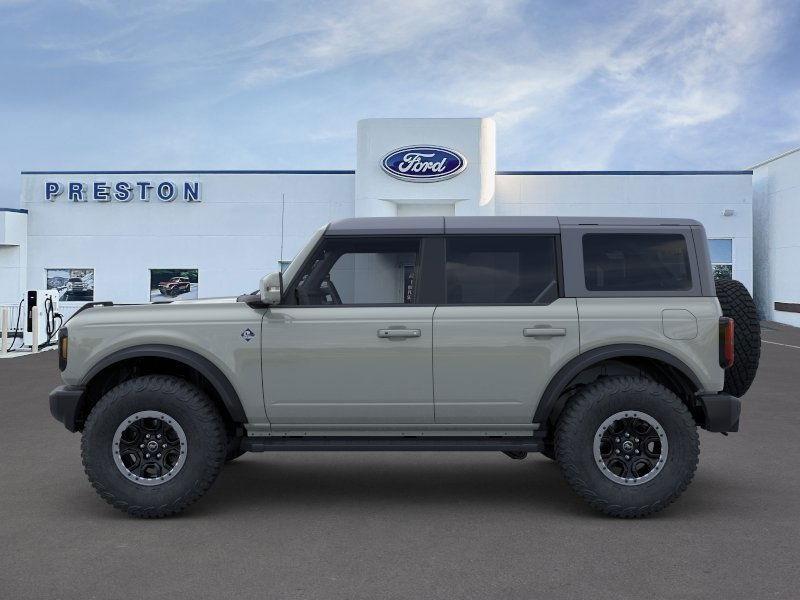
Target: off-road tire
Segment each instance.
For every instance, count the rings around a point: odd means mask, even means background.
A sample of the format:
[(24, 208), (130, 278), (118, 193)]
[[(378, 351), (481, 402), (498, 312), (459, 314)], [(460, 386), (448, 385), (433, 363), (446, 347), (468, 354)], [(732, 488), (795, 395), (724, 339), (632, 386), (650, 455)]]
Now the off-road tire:
[[(691, 482), (698, 463), (699, 441), (696, 424), (687, 408), (673, 392), (646, 377), (621, 376), (603, 379), (585, 387), (568, 402), (558, 421), (555, 439), (556, 459), (566, 480), (572, 488), (594, 508), (610, 516), (628, 518), (643, 517), (661, 510), (678, 498)], [(668, 451), (663, 468), (650, 480), (638, 485), (623, 485), (607, 478), (596, 464), (593, 448), (594, 437), (602, 423), (608, 418), (621, 411), (638, 411), (648, 414), (660, 423), (667, 437)]]
[(235, 435), (228, 435), (227, 439), (226, 450), (225, 463), (228, 463), (232, 461), (246, 453), (246, 451), (241, 448), (242, 437)]
[(760, 360), (761, 340), (761, 331), (756, 306), (749, 292), (741, 282), (734, 280), (719, 280), (715, 282), (717, 296), (724, 316), (732, 318), (734, 322), (734, 364), (725, 371), (724, 391), (737, 397), (743, 396), (750, 387), (756, 375)]
[(541, 454), (545, 457), (551, 460), (556, 460), (554, 442), (552, 438), (548, 437), (544, 442), (544, 446)]
[[(82, 439), (82, 460), (88, 479), (99, 495), (110, 504), (132, 516), (148, 518), (161, 518), (179, 513), (204, 495), (216, 478), (224, 462), (226, 453), (226, 436), (224, 424), (219, 412), (203, 391), (181, 378), (165, 375), (147, 375), (123, 382), (106, 393), (92, 409), (86, 421)], [(144, 486), (127, 479), (117, 466), (112, 455), (112, 443), (116, 430), (125, 419), (140, 411), (160, 411), (172, 417), (185, 431), (187, 448), (185, 462), (174, 478), (157, 485)]]

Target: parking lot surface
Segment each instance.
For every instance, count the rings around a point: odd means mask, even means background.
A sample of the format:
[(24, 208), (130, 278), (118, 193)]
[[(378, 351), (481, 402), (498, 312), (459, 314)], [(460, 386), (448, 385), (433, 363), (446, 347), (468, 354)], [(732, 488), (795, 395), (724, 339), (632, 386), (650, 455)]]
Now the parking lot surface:
[(87, 482), (80, 463), (79, 436), (68, 432), (48, 414), (47, 393), (60, 382), (54, 353), (0, 361), (0, 541), (0, 598), (323, 598), (484, 599), (579, 598), (798, 598), (800, 590), (800, 330), (766, 324), (759, 377), (743, 401), (742, 430), (728, 437), (701, 432), (701, 462), (692, 485), (676, 503), (652, 518), (632, 521), (610, 519), (592, 511), (564, 483), (555, 464), (538, 455), (516, 462), (498, 453), (271, 453), (246, 455), (225, 468), (210, 493), (181, 517), (151, 521), (132, 519), (101, 502)]

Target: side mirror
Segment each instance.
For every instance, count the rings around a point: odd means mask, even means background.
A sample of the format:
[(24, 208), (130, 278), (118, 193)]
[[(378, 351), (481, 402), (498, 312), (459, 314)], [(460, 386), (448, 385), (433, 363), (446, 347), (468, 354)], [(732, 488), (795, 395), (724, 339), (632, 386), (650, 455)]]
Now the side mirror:
[(278, 272), (274, 272), (264, 277), (260, 280), (260, 287), (259, 289), (261, 300), (265, 305), (275, 305), (280, 304), (283, 289), (283, 282), (282, 273)]

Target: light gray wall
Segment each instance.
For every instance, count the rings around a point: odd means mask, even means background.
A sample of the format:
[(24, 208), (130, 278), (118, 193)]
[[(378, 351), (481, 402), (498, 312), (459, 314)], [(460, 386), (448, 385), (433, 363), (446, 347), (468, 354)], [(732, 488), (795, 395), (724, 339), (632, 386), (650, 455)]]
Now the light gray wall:
[[(149, 301), (149, 268), (199, 268), (199, 296), (206, 297), (237, 295), (257, 289), (260, 277), (277, 269), (281, 252), (281, 223), (284, 222), (283, 257), (292, 258), (318, 227), (327, 222), (353, 216), (354, 179), (352, 175), (217, 174), (181, 175), (129, 175), (112, 173), (101, 175), (23, 175), (22, 206), (29, 210), (27, 286), (34, 288), (45, 287), (45, 269), (62, 267), (95, 268), (95, 298), (134, 303)], [(179, 198), (171, 202), (133, 200), (129, 202), (72, 202), (64, 193), (53, 202), (45, 200), (44, 185), (46, 181), (83, 181), (89, 186), (97, 180), (106, 182), (147, 180), (152, 181), (200, 181), (202, 202), (186, 202)], [(61, 306), (67, 314), (81, 305), (80, 301)]]
[(800, 327), (800, 314), (773, 310), (775, 302), (800, 304), (800, 279), (797, 275), (800, 270), (800, 182), (800, 149), (754, 168), (754, 190), (755, 272), (756, 298), (761, 314), (767, 319)]
[(17, 306), (26, 289), (27, 249), (27, 235), (28, 215), (20, 212), (0, 210), (0, 305), (12, 305)]

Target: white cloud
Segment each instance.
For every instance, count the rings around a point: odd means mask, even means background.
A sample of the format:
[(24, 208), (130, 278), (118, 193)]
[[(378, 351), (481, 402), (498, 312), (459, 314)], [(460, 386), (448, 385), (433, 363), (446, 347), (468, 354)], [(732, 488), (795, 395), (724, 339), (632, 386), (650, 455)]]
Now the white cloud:
[(623, 46), (612, 57), (605, 69), (617, 84), (620, 94), (626, 98), (608, 112), (614, 116), (639, 117), (647, 115), (665, 127), (692, 126), (715, 120), (728, 115), (737, 109), (743, 95), (747, 93), (745, 86), (748, 67), (768, 52), (776, 40), (771, 33), (778, 25), (777, 11), (770, 5), (760, 0), (747, 0), (736, 3), (722, 1), (702, 3), (673, 2), (657, 19), (644, 21), (639, 34), (648, 39)]
[[(50, 74), (60, 83), (59, 96), (44, 111), (58, 122), (71, 123), (74, 111), (85, 112), (86, 120), (68, 130), (113, 126), (119, 140), (138, 127), (150, 133), (114, 157), (115, 162), (244, 166), (326, 164), (334, 158), (351, 161), (356, 119), (371, 116), (495, 116), (502, 167), (601, 169), (612, 165), (662, 167), (668, 158), (708, 167), (713, 153), (706, 133), (726, 128), (731, 116), (753, 108), (754, 78), (793, 32), (789, 26), (799, 6), (757, 0), (665, 0), (657, 4), (496, 0), (399, 0), (242, 3), (232, 10), (230, 3), (199, 0), (124, 3), (84, 0), (63, 10), (64, 23), (53, 7), (34, 5), (19, 10), (18, 21), (29, 28), (19, 45), (31, 50), (12, 90), (31, 85), (30, 72), (46, 83)], [(760, 137), (782, 147), (796, 144), (800, 119), (791, 90), (798, 82), (780, 81), (772, 105), (785, 115), (786, 125)], [(733, 138), (717, 132), (716, 151)], [(28, 94), (34, 100), (52, 92), (44, 87)], [(104, 161), (108, 151), (96, 146), (100, 159)], [(117, 86), (110, 92), (108, 78)]]
[(560, 40), (546, 37), (547, 23), (526, 23), (530, 35), (506, 38), (510, 43), (473, 55), (470, 67), (449, 78), (445, 93), (452, 105), (460, 105), (480, 114), (494, 114), (502, 136), (523, 125), (562, 136), (564, 153), (557, 150), (548, 154), (548, 160), (564, 167), (577, 160), (587, 168), (604, 168), (627, 131), (645, 128), (663, 133), (706, 125), (734, 114), (754, 91), (748, 87), (750, 78), (780, 41), (780, 11), (771, 3), (755, 0), (734, 3), (724, 0), (702, 3), (680, 1), (664, 2), (658, 10), (643, 6), (621, 18), (575, 30), (571, 38)]
[(40, 44), (62, 59), (98, 64), (137, 63), (153, 65), (155, 78), (164, 67), (185, 65), (196, 71), (223, 70), (228, 87), (217, 91), (223, 95), (325, 73), (363, 61), (381, 61), (368, 67), (368, 77), (408, 80), (418, 86), (412, 93), (472, 114), (493, 115), (501, 125), (509, 127), (533, 119), (549, 119), (557, 116), (576, 88), (591, 82), (589, 93), (604, 96), (602, 103), (594, 107), (600, 118), (648, 119), (666, 128), (700, 125), (728, 115), (739, 107), (748, 68), (772, 48), (780, 12), (765, 0), (713, 0), (701, 3), (683, 0), (640, 6), (601, 23), (574, 23), (565, 37), (550, 33), (550, 22), (519, 0), (381, 0), (368, 3), (316, 2), (312, 6), (296, 3), (273, 3), (252, 18), (241, 17), (237, 30), (199, 36), (182, 30), (174, 17), (209, 4), (202, 0), (187, 0), (147, 5), (149, 9), (108, 4), (106, 0), (80, 0), (85, 5), (118, 15), (117, 24), (99, 35), (55, 37)]
[(251, 42), (250, 46), (262, 46), (251, 67), (242, 76), (242, 84), (252, 86), (324, 72), (367, 58), (391, 56), (392, 67), (396, 70), (416, 67), (420, 56), (429, 55), (433, 49), (446, 50), (446, 38), (477, 22), (488, 28), (507, 22), (513, 7), (519, 3), (511, 0), (440, 0), (433, 2), (426, 0), (381, 0), (363, 4), (332, 2), (315, 5), (315, 10), (293, 17), (291, 31), (282, 31), (278, 37), (268, 27), (266, 32)]

